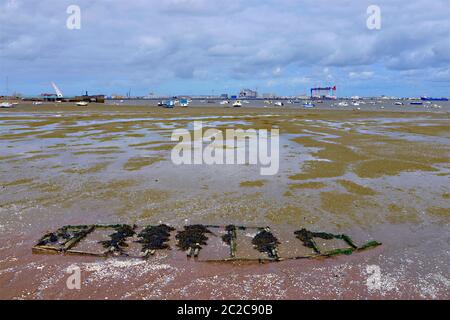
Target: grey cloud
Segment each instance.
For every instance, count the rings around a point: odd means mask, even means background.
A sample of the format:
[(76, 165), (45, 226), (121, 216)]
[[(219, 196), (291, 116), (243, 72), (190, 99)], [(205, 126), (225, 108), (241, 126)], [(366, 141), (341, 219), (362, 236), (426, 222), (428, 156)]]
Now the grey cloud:
[[(15, 1), (9, 0), (0, 5), (0, 20), (4, 22), (0, 30), (0, 51), (1, 67), (7, 73), (22, 67), (24, 75), (29, 70), (52, 73), (64, 70), (68, 74), (82, 74), (105, 87), (125, 82), (150, 83), (175, 79), (196, 80), (222, 79), (224, 85), (235, 79), (257, 82), (277, 77), (279, 83), (302, 83), (315, 78), (313, 68), (331, 67), (346, 78), (352, 72), (365, 72), (374, 69), (383, 69), (394, 72), (421, 69), (443, 70), (441, 78), (445, 78), (445, 68), (450, 62), (450, 9), (447, 0), (426, 1), (388, 0), (377, 1), (382, 10), (382, 30), (372, 32), (366, 28), (366, 9), (373, 1), (340, 0), (336, 1), (314, 0), (275, 0), (263, 1), (236, 0), (220, 1), (210, 0), (118, 1), (77, 1), (82, 10), (82, 30), (72, 31), (65, 29), (66, 9), (73, 1)], [(333, 75), (321, 75), (325, 81)], [(273, 73), (279, 67), (283, 73)], [(306, 71), (312, 74), (298, 74)], [(362, 71), (357, 67), (366, 67)]]

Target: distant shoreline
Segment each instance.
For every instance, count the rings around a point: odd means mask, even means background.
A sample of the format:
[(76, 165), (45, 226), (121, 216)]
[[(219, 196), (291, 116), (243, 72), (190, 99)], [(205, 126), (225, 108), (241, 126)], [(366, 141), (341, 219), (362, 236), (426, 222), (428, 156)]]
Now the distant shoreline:
[(25, 102), (21, 101), (12, 108), (0, 108), (0, 114), (23, 112), (86, 112), (90, 111), (103, 112), (148, 112), (162, 114), (162, 115), (182, 112), (184, 114), (208, 113), (210, 111), (216, 112), (220, 110), (227, 114), (242, 113), (242, 112), (259, 114), (262, 112), (278, 112), (313, 113), (335, 112), (338, 113), (346, 112), (393, 113), (439, 113), (448, 114), (450, 111), (450, 102), (445, 102), (437, 104), (440, 108), (433, 107), (434, 104), (414, 105), (407, 104), (401, 105), (396, 105), (392, 102), (385, 102), (381, 104), (362, 104), (358, 106), (354, 106), (350, 104), (346, 107), (333, 105), (334, 101), (324, 101), (324, 103), (316, 104), (315, 108), (305, 108), (300, 104), (286, 104), (282, 107), (273, 105), (267, 105), (262, 102), (258, 102), (254, 101), (239, 108), (234, 108), (230, 105), (226, 106), (215, 103), (208, 103), (192, 102), (190, 106), (185, 108), (177, 106), (172, 109), (168, 109), (157, 106), (157, 101), (150, 101), (144, 100), (139, 103), (133, 100), (120, 103), (113, 101), (107, 101), (104, 103), (89, 103), (87, 107), (77, 106), (74, 102), (52, 103), (43, 103), (39, 105), (33, 105), (32, 102)]

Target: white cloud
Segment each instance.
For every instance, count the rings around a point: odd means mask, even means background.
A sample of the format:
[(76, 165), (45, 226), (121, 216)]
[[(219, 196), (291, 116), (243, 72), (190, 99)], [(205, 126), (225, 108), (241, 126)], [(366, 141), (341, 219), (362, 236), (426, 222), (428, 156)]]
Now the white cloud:
[(365, 79), (369, 79), (373, 77), (374, 73), (375, 72), (369, 71), (363, 71), (361, 72), (350, 72), (348, 75), (349, 78), (352, 79), (359, 79), (357, 80)]

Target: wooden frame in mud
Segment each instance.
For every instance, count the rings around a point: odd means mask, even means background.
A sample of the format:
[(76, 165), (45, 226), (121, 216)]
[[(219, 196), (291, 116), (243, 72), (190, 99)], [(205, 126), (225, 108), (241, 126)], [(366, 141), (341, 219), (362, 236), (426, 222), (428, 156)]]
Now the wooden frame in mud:
[[(95, 226), (91, 225), (83, 225), (81, 226), (65, 226), (59, 229), (54, 232), (50, 232), (46, 234), (39, 240), (37, 245), (33, 246), (32, 251), (34, 253), (58, 253), (65, 252), (73, 247), (95, 229)], [(51, 239), (56, 237), (57, 240), (62, 237), (64, 240), (65, 236), (59, 236), (62, 234), (69, 235), (68, 232), (75, 232), (68, 238), (67, 238), (62, 242), (58, 242), (58, 245), (50, 244), (56, 242), (51, 240)]]
[[(269, 227), (256, 227), (228, 225), (229, 226), (209, 225), (203, 225), (208, 229), (219, 229), (227, 231), (227, 235), (229, 240), (228, 244), (230, 248), (229, 258), (201, 260), (203, 262), (260, 262), (258, 263), (292, 260), (321, 258), (325, 258), (340, 255), (347, 255), (364, 250), (376, 247), (382, 244), (376, 241), (370, 241), (361, 246), (357, 246), (349, 236), (345, 234), (315, 233), (325, 235), (329, 240), (330, 238), (342, 240), (350, 247), (336, 249), (322, 252), (316, 244), (313, 238), (311, 238), (313, 253), (300, 256), (288, 257), (280, 257), (275, 243), (274, 249), (267, 258), (240, 258), (236, 257), (237, 245), (237, 230), (241, 230), (252, 229), (260, 232), (264, 231), (271, 232)], [(107, 229), (116, 230), (127, 225), (115, 224), (117, 225), (95, 225), (65, 226), (53, 232), (45, 234), (32, 249), (32, 253), (49, 254), (62, 254), (106, 257), (115, 252), (108, 250), (100, 253), (81, 251), (75, 249), (76, 245), (96, 229)], [(187, 253), (188, 257), (197, 257), (201, 248), (197, 247), (188, 248)], [(146, 252), (137, 258), (147, 259), (155, 253), (155, 249), (150, 252)], [(55, 237), (58, 239), (62, 237), (65, 241), (54, 244)], [(121, 256), (129, 256), (126, 254), (120, 253)]]
[[(103, 230), (107, 229), (116, 230), (119, 228), (128, 225), (120, 224), (114, 225), (88, 225), (72, 226), (70, 225), (60, 228), (54, 232), (50, 232), (44, 235), (32, 249), (32, 252), (38, 254), (54, 254), (61, 253), (66, 254), (105, 257), (113, 251), (107, 250), (101, 253), (90, 252), (75, 250), (74, 248), (79, 242), (85, 238), (95, 230), (103, 229)], [(58, 236), (64, 232), (67, 236), (67, 232), (74, 232), (66, 241), (60, 242), (57, 245), (53, 244), (48, 244), (47, 242), (53, 243), (57, 241), (50, 241), (52, 237), (56, 236), (58, 240), (62, 237)]]

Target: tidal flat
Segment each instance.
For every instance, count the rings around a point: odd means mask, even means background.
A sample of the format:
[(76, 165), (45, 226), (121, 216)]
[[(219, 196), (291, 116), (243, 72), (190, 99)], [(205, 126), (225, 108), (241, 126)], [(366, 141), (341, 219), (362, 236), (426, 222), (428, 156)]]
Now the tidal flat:
[[(450, 299), (450, 243), (448, 235), (450, 219), (450, 114), (446, 112), (421, 112), (283, 109), (279, 108), (246, 108), (194, 107), (169, 109), (141, 106), (92, 105), (86, 108), (51, 104), (0, 111), (0, 299), (48, 299), (57, 298), (80, 299), (178, 299), (262, 299), (363, 298)], [(117, 258), (104, 259), (89, 257), (32, 254), (31, 248), (43, 234), (65, 225), (110, 224), (116, 223), (147, 225), (163, 223), (179, 228), (189, 224), (249, 225), (270, 226), (280, 238), (296, 229), (307, 228), (311, 230), (350, 234), (359, 244), (374, 239), (384, 243), (381, 247), (352, 255), (318, 260), (287, 261), (269, 264), (245, 263), (206, 263), (189, 261), (175, 249), (160, 252), (148, 260)], [(277, 175), (261, 177), (258, 165), (174, 165), (171, 160), (173, 129), (191, 129), (194, 120), (202, 120), (204, 129), (280, 129), (280, 166)], [(82, 290), (70, 290), (66, 288), (67, 269), (72, 264), (79, 265), (82, 273)], [(381, 269), (381, 285), (375, 289), (366, 285), (373, 265)]]

